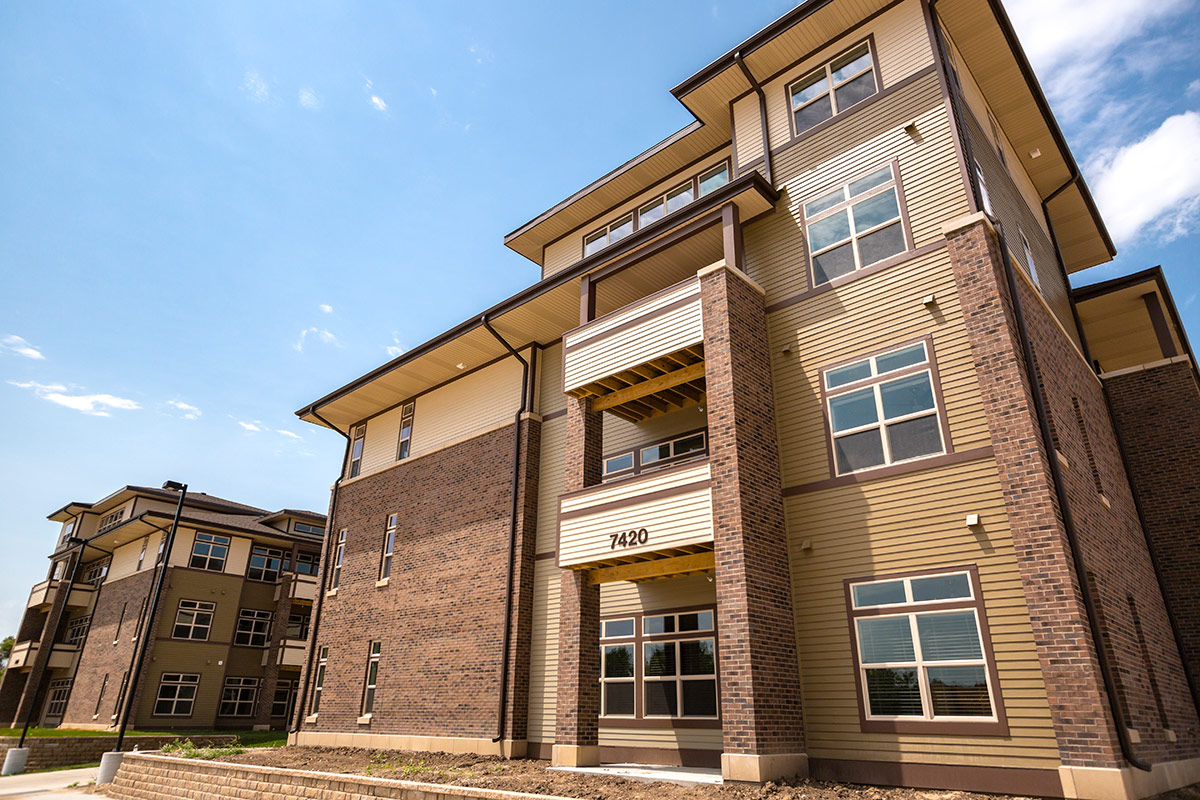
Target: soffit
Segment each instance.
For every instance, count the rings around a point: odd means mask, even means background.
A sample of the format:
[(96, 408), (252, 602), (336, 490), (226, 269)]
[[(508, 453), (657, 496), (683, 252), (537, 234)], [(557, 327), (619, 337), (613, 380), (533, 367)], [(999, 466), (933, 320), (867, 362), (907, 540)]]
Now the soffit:
[(1169, 310), (1171, 306), (1154, 276), (1105, 293), (1077, 300), (1076, 305), (1092, 356), (1098, 361), (1105, 372), (1151, 363), (1162, 359), (1163, 355), (1144, 296), (1154, 294), (1163, 313), (1177, 353), (1186, 353), (1186, 345)]

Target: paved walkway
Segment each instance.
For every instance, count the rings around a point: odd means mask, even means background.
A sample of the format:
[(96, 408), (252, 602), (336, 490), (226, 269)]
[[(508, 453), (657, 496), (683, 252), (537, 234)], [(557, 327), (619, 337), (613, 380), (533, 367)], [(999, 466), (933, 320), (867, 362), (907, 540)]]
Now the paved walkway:
[(0, 777), (0, 797), (4, 800), (13, 800), (26, 797), (35, 797), (41, 800), (78, 800), (81, 796), (78, 791), (97, 778), (98, 767), (83, 768), (25, 774)]

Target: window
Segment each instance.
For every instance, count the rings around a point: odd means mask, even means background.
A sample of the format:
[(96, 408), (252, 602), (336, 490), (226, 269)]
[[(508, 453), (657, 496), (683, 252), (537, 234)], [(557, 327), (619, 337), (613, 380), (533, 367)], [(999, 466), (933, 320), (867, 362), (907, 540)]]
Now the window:
[(200, 674), (162, 673), (153, 712), (157, 716), (191, 716), (200, 678)]
[(61, 718), (65, 712), (72, 685), (72, 678), (51, 680), (50, 684), (45, 716), (53, 718)]
[(271, 712), (272, 718), (284, 717), (290, 719), (294, 711), (297, 692), (296, 681), (289, 679), (281, 679), (277, 681), (272, 701)]
[(897, 167), (894, 163), (878, 168), (803, 204), (803, 212), (812, 268), (812, 282), (815, 287), (906, 251), (908, 247), (903, 216), (898, 197)]
[(283, 555), (283, 550), (269, 548), (261, 546), (252, 546), (247, 573), (247, 579), (266, 582), (274, 582), (278, 580), (282, 565)]
[(1003, 141), (999, 126), (994, 117), (990, 109), (987, 109), (987, 115), (991, 132), (991, 136), (995, 151), (1002, 166), (1007, 169), (1006, 159), (1003, 146)]
[(128, 671), (123, 672), (118, 692), (114, 705), (111, 719), (116, 720), (122, 711), (124, 702), (125, 695), (128, 685)]
[(723, 163), (707, 171), (698, 176), (699, 195), (703, 196), (727, 184), (729, 180), (729, 167), (728, 163)]
[(164, 560), (166, 540), (165, 535), (159, 534), (155, 562), (156, 566), (162, 564)]
[(823, 371), (835, 473), (839, 475), (939, 454), (945, 451), (928, 341), (923, 341), (848, 364)]
[(584, 256), (590, 255), (632, 234), (634, 230), (634, 214), (629, 213), (584, 239)]
[(230, 537), (202, 532), (196, 532), (189, 566), (193, 568), (215, 571), (223, 571), (228, 553), (230, 542)]
[[(865, 720), (999, 721), (985, 640), (981, 632), (982, 607), (977, 576), (969, 569), (847, 583), (860, 696)], [(872, 729), (902, 730), (894, 727)]]
[(267, 647), (270, 640), (270, 633), (273, 614), (269, 611), (250, 609), (239, 609), (239, 616), (234, 638), (234, 645), (257, 647)]
[(316, 575), (318, 571), (319, 554), (300, 552), (296, 554), (294, 563), (289, 556), (284, 558), (283, 567), (284, 571), (289, 571), (296, 574), (311, 575)]
[(136, 640), (142, 630), (142, 626), (148, 606), (149, 598), (144, 596), (141, 601), (138, 615), (133, 636), (133, 640)]
[(293, 613), (289, 615), (285, 638), (295, 640), (306, 640), (308, 634), (310, 622), (310, 615), (306, 614), (301, 614)]
[(979, 164), (975, 161), (975, 173), (980, 193), (983, 209), (989, 216), (994, 216), (994, 213), (988, 189), (982, 169)]
[(1018, 228), (1019, 234), (1025, 257), (1028, 273), (1036, 286), (1040, 289), (1040, 283), (1034, 258), (1030, 244), (1022, 229)]
[(706, 429), (687, 433), (661, 442), (657, 442), (605, 457), (603, 461), (603, 475), (605, 479), (643, 473), (693, 459), (708, 456)]
[(339, 533), (335, 553), (334, 564), (331, 579), (331, 589), (338, 589), (340, 582), (340, 576), (343, 562), (346, 539), (346, 529), (342, 529)]
[(306, 523), (296, 522), (292, 528), (297, 532), (320, 534), (324, 534), (324, 528)]
[(171, 638), (207, 641), (209, 637), (216, 603), (181, 599), (178, 608)]
[(792, 111), (793, 135), (797, 136), (876, 93), (878, 89), (874, 71), (874, 64), (869, 42), (864, 42), (848, 52), (799, 79), (788, 88)]
[(49, 576), (51, 580), (60, 580), (64, 575), (66, 562), (61, 560), (53, 562), (51, 568)]
[(373, 712), (374, 703), (377, 684), (381, 645), (380, 641), (370, 642), (362, 706), (362, 715), (367, 715)]
[(718, 718), (718, 704), (714, 615), (712, 610), (696, 611), (622, 618), (602, 621), (601, 664), (602, 716), (637, 718)]
[(127, 609), (127, 602), (122, 604), (122, 608), (119, 615), (114, 635), (113, 645), (119, 644), (120, 632)]
[(328, 647), (321, 647), (318, 654), (318, 662), (316, 672), (315, 672), (310, 714), (315, 715), (318, 713), (322, 693), (328, 658)]
[(365, 440), (366, 424), (355, 426), (351, 446), (351, 454), (349, 468), (349, 478), (357, 477), (360, 473)]
[(86, 638), (90, 625), (91, 619), (91, 615), (80, 616), (69, 621), (65, 633), (64, 643), (68, 645), (78, 646), (82, 644)]
[(135, 571), (140, 571), (143, 565), (148, 545), (148, 538), (143, 538), (142, 540), (139, 554), (136, 569)]
[(393, 514), (388, 516), (383, 544), (380, 571), (380, 580), (389, 578), (394, 550), (396, 532), (398, 524), (398, 514)]
[(98, 533), (102, 532), (114, 527), (123, 520), (125, 513), (125, 508), (121, 508), (101, 518), (98, 524)]
[(218, 716), (233, 717), (248, 717), (253, 716), (258, 694), (259, 679), (247, 677), (226, 677)]
[(105, 557), (88, 565), (87, 569), (84, 575), (84, 582), (93, 585), (98, 585), (103, 582), (108, 572), (110, 561), (110, 557)]
[(658, 197), (641, 207), (638, 212), (638, 229), (642, 228), (685, 206), (694, 200), (695, 192), (692, 182), (690, 181)]
[(93, 718), (98, 718), (102, 702), (107, 686), (109, 675), (110, 674), (106, 673), (103, 676), (101, 685), (97, 697), (94, 709)]
[(410, 453), (415, 403), (410, 401), (402, 407), (398, 441), (397, 460), (402, 460), (408, 457)]

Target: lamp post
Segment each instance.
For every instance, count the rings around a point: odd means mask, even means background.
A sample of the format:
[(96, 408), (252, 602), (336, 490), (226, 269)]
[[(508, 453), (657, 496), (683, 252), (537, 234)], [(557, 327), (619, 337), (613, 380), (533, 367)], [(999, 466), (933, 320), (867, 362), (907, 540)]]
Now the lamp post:
[(116, 742), (112, 751), (103, 754), (96, 781), (98, 785), (112, 782), (123, 759), (122, 747), (150, 638), (149, 630), (153, 624), (158, 607), (162, 588), (187, 491), (187, 484), (167, 480), (161, 488), (180, 492), (173, 520), (163, 548), (163, 558), (156, 575), (145, 617), (146, 630), (139, 633), (136, 659), (129, 675), (121, 711), (121, 721)]

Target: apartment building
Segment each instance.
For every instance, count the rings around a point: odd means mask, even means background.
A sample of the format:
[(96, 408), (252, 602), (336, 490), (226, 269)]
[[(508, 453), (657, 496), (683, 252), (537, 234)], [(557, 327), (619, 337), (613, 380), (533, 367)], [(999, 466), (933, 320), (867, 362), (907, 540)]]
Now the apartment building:
[[(33, 587), (0, 688), (0, 717), (6, 726), (39, 725), (101, 730), (118, 728), (126, 718), (131, 729), (263, 729), (284, 727), (295, 705), (316, 585), (325, 515), (299, 510), (269, 511), (203, 493), (187, 492), (181, 507), (177, 490), (127, 485), (96, 503), (71, 502), (48, 517), (63, 526), (50, 559), (48, 577)], [(154, 619), (148, 621), (156, 580), (164, 570)], [(138, 680), (130, 681), (140, 646), (146, 650)], [(173, 546), (167, 554), (166, 543), (177, 509), (180, 515)]]
[[(1072, 293), (1067, 276), (1110, 260), (1115, 249), (1004, 12), (996, 0), (808, 0), (671, 90), (696, 120), (507, 235), (504, 243), (542, 268), (538, 283), (301, 409), (297, 415), (346, 437), (293, 742), (528, 755), (571, 766), (621, 761), (719, 766), (727, 780), (758, 781), (798, 774), (845, 781), (1087, 798), (1144, 797), (1200, 778), (1194, 533), (1196, 370), (1160, 273)], [(1168, 430), (1143, 416), (1150, 403), (1181, 420)]]

